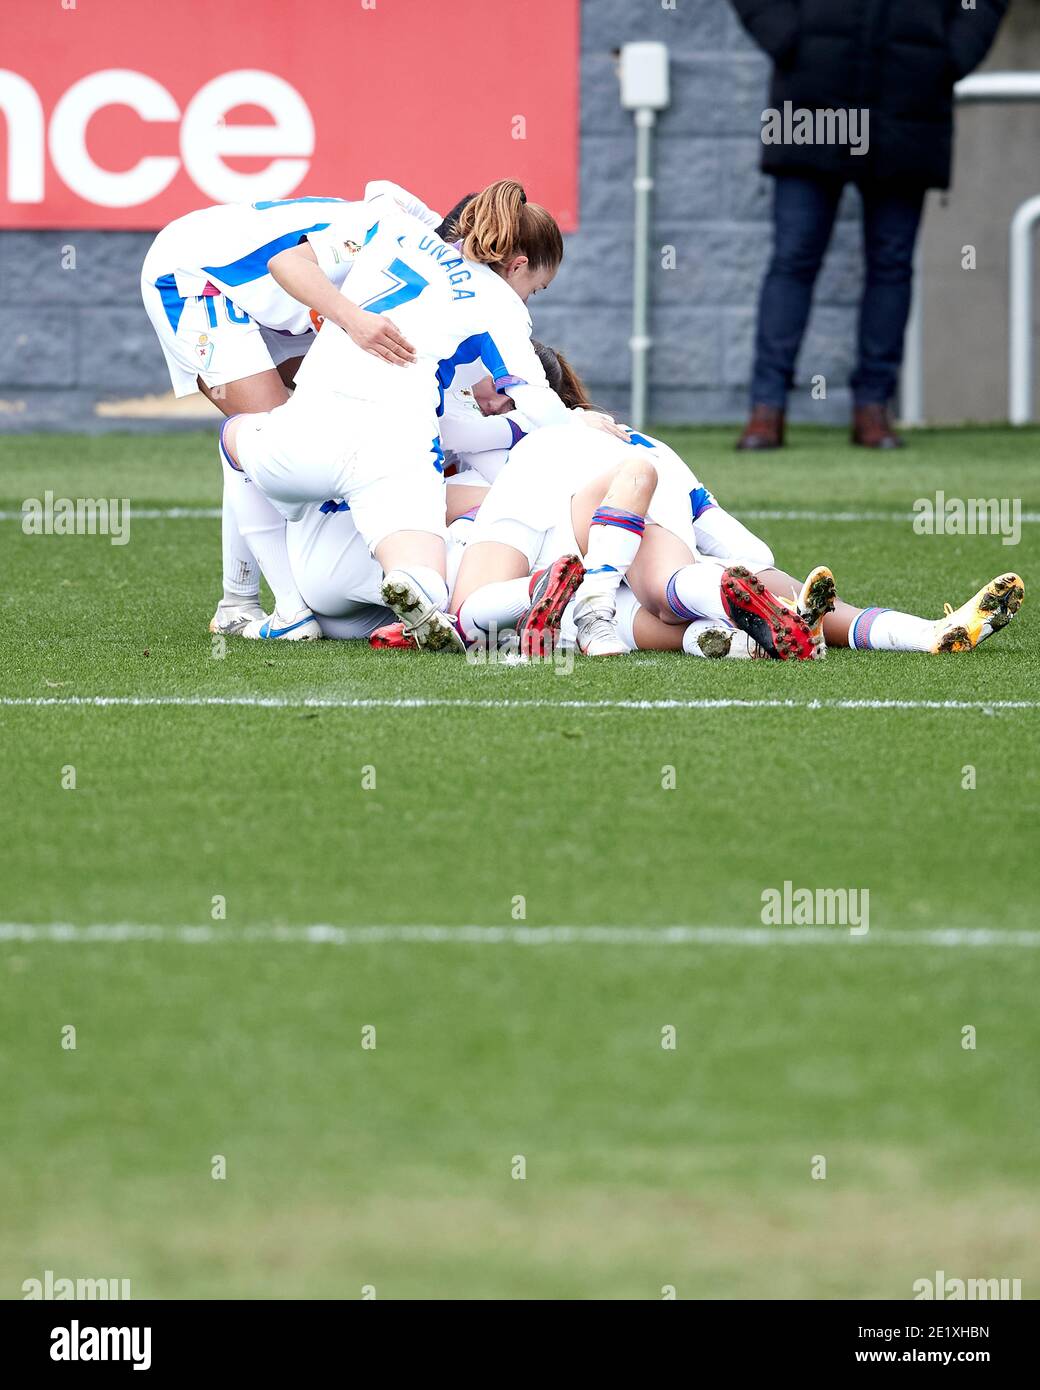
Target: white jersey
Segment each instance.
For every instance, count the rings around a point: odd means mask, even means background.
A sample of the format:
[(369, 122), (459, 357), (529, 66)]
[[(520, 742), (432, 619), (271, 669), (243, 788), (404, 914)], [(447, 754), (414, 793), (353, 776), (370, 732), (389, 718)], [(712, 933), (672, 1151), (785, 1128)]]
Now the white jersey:
[(334, 197), (305, 197), (216, 206), (196, 211), (175, 220), (159, 233), (146, 256), (142, 278), (158, 288), (168, 315), (179, 314), (185, 301), (220, 293), (260, 326), (289, 334), (303, 334), (312, 328), (309, 308), (291, 297), (271, 276), (267, 264), (277, 253), (308, 241), (322, 269), (332, 282), (341, 287), (367, 237), (373, 235), (385, 208), (404, 208), (433, 227), (441, 220), (420, 201), (391, 183), (369, 183), (364, 202), (350, 202)]
[(628, 442), (578, 422), (534, 432), (516, 445), (478, 512), (472, 540), (496, 540), (526, 553), (532, 566), (543, 565), (577, 548), (572, 523), (572, 498), (579, 490), (631, 459), (633, 449), (645, 449), (657, 470), (657, 481), (646, 519), (671, 532), (686, 544), (692, 553), (711, 556), (728, 564), (743, 564), (755, 573), (774, 565), (770, 548), (723, 508), (672, 448), (650, 436), (633, 431)]
[(713, 499), (678, 454), (663, 442), (633, 430), (627, 440), (574, 419), (563, 427), (533, 432), (515, 445), (507, 467), (510, 476), (520, 477), (522, 470), (536, 469), (552, 477), (554, 493), (571, 496), (588, 483), (631, 458), (633, 449), (645, 449), (657, 468), (659, 480), (666, 479), (670, 493), (682, 495), (686, 500), (684, 508), (693, 520)]
[(490, 374), (498, 390), (509, 394), (535, 427), (567, 418), (566, 408), (550, 387), (530, 340), (531, 321), (525, 304), (501, 276), (489, 267), (467, 259), (391, 199), (355, 259), (349, 279), (340, 291), (363, 309), (389, 316), (417, 353), (417, 362), (403, 369), (362, 350), (336, 324), (326, 323), (296, 378), (296, 400), (319, 413), (351, 399), (376, 402), (399, 414), (441, 416), (444, 392), (467, 380)]
[(518, 410), (484, 416), (470, 386), (454, 386), (445, 393), (443, 411), (440, 422), (440, 437), (445, 456), (445, 467), (452, 463), (460, 473), (474, 471), (478, 476), (468, 481), (492, 484), (509, 459), (509, 451), (534, 428), (531, 421)]
[(536, 430), (516, 445), (478, 512), (474, 540), (492, 540), (508, 544), (526, 554), (532, 565), (545, 563), (576, 549), (572, 520), (572, 497), (587, 485), (611, 473), (631, 458), (634, 450), (647, 450), (657, 470), (657, 483), (646, 517), (671, 531), (695, 551), (694, 515), (705, 491), (680, 457), (665, 444), (633, 431), (627, 441), (576, 420), (562, 426)]

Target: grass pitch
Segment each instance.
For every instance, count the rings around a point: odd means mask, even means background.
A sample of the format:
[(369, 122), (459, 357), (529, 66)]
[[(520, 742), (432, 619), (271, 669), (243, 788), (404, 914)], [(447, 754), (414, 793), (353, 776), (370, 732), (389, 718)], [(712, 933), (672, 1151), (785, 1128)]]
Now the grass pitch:
[[(1019, 497), (1027, 514), (1040, 506), (1035, 431), (924, 432), (897, 457), (853, 453), (835, 431), (794, 431), (793, 448), (765, 461), (735, 457), (729, 429), (668, 434), (706, 484), (765, 537), (790, 572), (829, 562), (847, 598), (936, 616), (1009, 567), (1026, 578), (1026, 605), (1011, 626), (973, 655), (946, 658), (833, 651), (822, 664), (716, 663), (653, 653), (596, 665), (511, 667), (371, 651), (357, 644), (229, 644), (220, 660), (205, 629), (219, 591), (219, 522), (195, 515), (133, 519), (125, 547), (101, 537), (35, 537), (2, 519), (0, 942), (0, 1295), (17, 1298), (29, 1277), (130, 1278), (134, 1297), (397, 1297), (681, 1297), (909, 1297), (918, 1277), (1018, 1277), (1033, 1298), (1040, 1278), (1037, 982), (1038, 525), (1026, 521), (1017, 548), (990, 536), (914, 536), (908, 514), (916, 497)], [(30, 496), (129, 497), (138, 510), (217, 507), (219, 478), (211, 433), (153, 438), (28, 437), (0, 442), (0, 507), (14, 514)], [(762, 891), (795, 886), (870, 889), (870, 933), (858, 941), (818, 929), (760, 944)], [(645, 945), (591, 931), (545, 941), (517, 927), (725, 927), (732, 935)], [(56, 940), (59, 924), (168, 928), (160, 939)], [(445, 928), (323, 943), (301, 939), (299, 928)], [(503, 927), (504, 940), (476, 938), (464, 926)], [(98, 695), (153, 703), (72, 704)]]

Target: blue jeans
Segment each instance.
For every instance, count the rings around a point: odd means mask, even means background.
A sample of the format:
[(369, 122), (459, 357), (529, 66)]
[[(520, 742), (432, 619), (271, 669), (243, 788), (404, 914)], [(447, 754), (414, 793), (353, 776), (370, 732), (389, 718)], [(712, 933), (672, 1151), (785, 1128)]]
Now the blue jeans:
[[(784, 407), (794, 380), (795, 363), (808, 320), (815, 281), (830, 239), (844, 184), (843, 179), (786, 174), (775, 177), (774, 208), (774, 250), (760, 295), (751, 403)], [(887, 403), (895, 393), (902, 356), (904, 333), (911, 303), (913, 252), (923, 206), (924, 188), (880, 183), (862, 183), (865, 280), (859, 318), (858, 361), (850, 380), (855, 404)]]

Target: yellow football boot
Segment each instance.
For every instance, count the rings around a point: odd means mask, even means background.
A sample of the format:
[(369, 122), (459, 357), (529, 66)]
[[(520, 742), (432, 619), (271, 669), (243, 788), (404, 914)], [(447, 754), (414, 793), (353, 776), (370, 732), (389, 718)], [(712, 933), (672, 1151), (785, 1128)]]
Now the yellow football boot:
[(957, 610), (946, 604), (944, 618), (936, 622), (932, 653), (958, 652), (972, 650), (993, 633), (1005, 627), (1020, 608), (1024, 597), (1023, 580), (1016, 573), (1006, 573), (994, 579)]
[(797, 598), (792, 600), (780, 596), (780, 601), (800, 615), (809, 628), (815, 649), (816, 660), (826, 655), (826, 644), (823, 632), (823, 622), (826, 614), (834, 610), (836, 595), (836, 584), (831, 570), (825, 566), (817, 566), (808, 575)]

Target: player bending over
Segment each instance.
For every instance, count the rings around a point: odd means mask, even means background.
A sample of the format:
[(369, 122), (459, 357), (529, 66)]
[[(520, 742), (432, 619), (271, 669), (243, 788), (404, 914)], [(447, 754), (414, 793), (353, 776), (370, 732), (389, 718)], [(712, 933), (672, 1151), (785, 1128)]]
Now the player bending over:
[[(363, 203), (332, 197), (302, 197), (205, 208), (174, 220), (156, 236), (145, 258), (141, 278), (142, 298), (166, 359), (175, 396), (182, 397), (200, 390), (225, 416), (273, 409), (287, 401), (292, 381), (324, 315), (329, 315), (365, 350), (402, 366), (414, 361), (414, 349), (387, 317), (365, 313), (337, 292), (350, 270), (355, 254), (386, 206), (396, 203), (435, 228), (440, 219), (419, 200), (390, 182), (377, 181), (367, 184)], [(259, 574), (247, 542), (236, 529), (233, 512), (225, 497), (222, 525), (224, 594), (210, 625), (211, 631), (232, 634), (263, 613), (259, 605)]]

